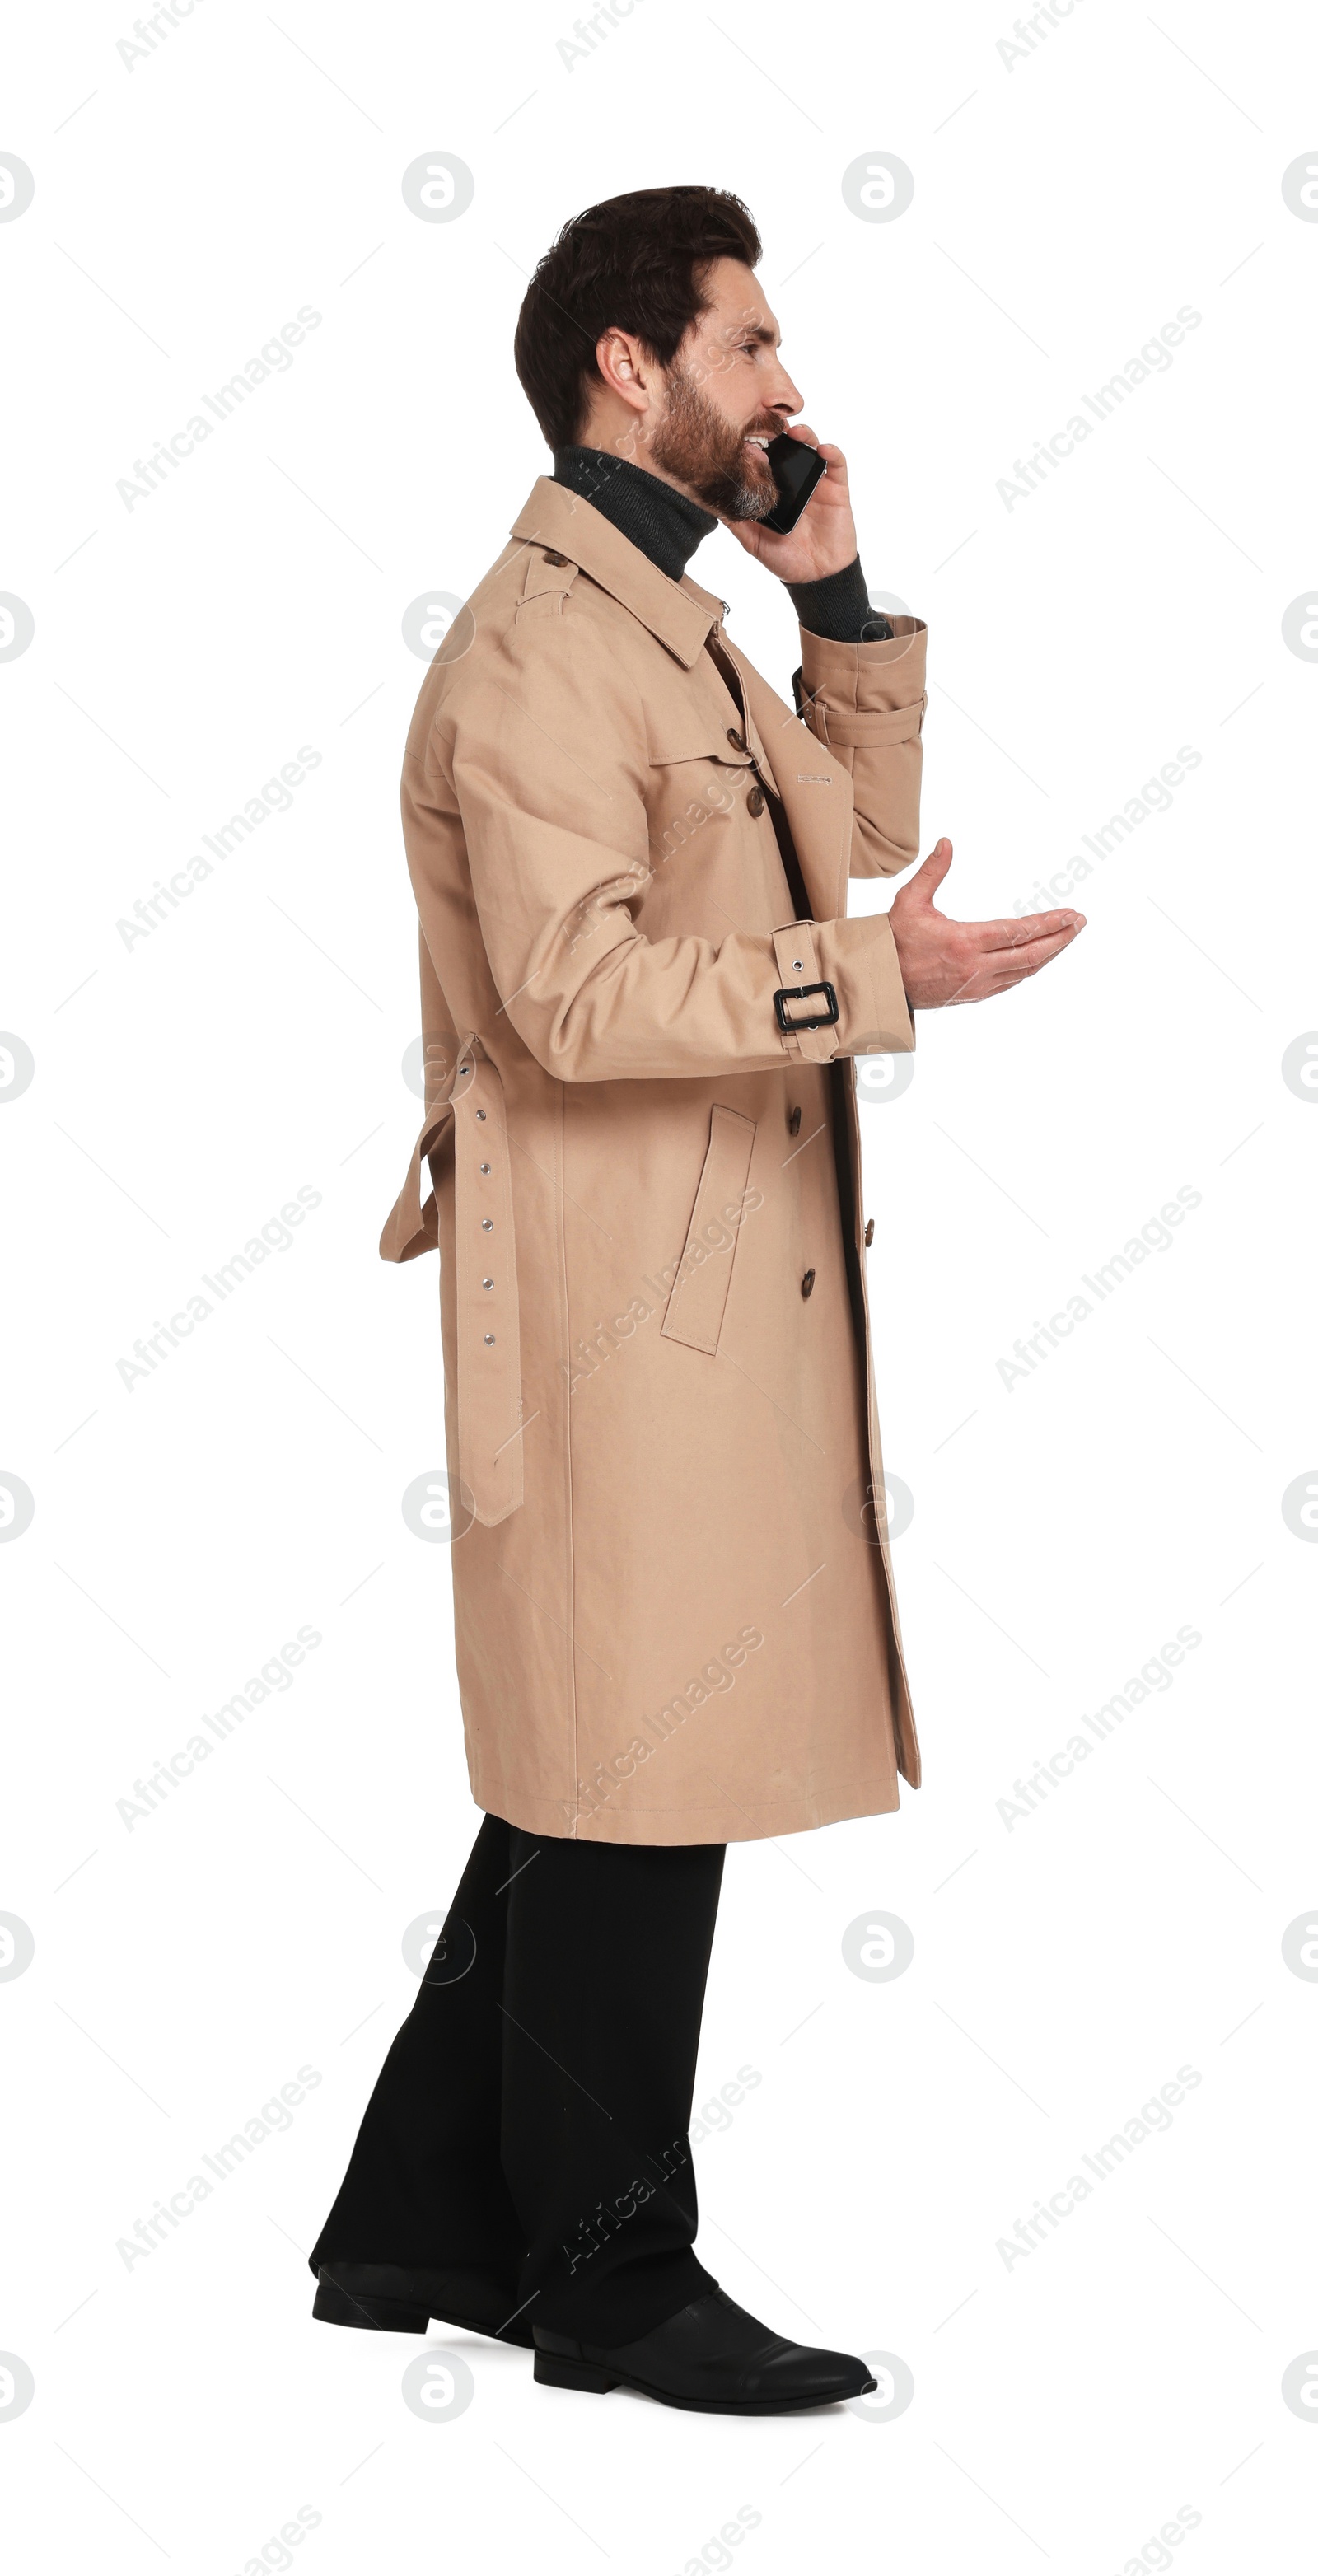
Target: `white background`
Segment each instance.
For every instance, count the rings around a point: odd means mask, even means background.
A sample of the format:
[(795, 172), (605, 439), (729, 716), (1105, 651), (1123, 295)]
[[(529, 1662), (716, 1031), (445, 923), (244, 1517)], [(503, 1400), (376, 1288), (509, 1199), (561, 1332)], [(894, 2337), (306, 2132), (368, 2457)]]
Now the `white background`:
[[(0, 2342), (35, 2374), (34, 2402), (0, 2429), (25, 2569), (279, 2566), (278, 2528), (308, 2506), (307, 2569), (868, 2566), (924, 2571), (1298, 2564), (1318, 2431), (1282, 2402), (1284, 2368), (1318, 2343), (1311, 2231), (1315, 1987), (1284, 1964), (1282, 1932), (1314, 1904), (1311, 1547), (1285, 1523), (1281, 1495), (1318, 1462), (1311, 1363), (1315, 1101), (1282, 1080), (1283, 1050), (1318, 1023), (1308, 759), (1318, 670), (1282, 640), (1282, 615), (1314, 579), (1311, 318), (1318, 229), (1283, 203), (1282, 171), (1313, 148), (1314, 32), (1300, 11), (1085, 0), (1012, 63), (1005, 6), (720, 12), (645, 0), (569, 67), (567, 10), (201, 4), (128, 69), (129, 19), (86, 4), (19, 19), (1, 144), (35, 173), (32, 207), (0, 232), (10, 384), (2, 588), (30, 605), (34, 641), (1, 669), (9, 916), (0, 1021), (33, 1051), (31, 1086), (4, 1099), (8, 1396), (0, 1467), (35, 1495), (32, 1527), (0, 1553), (10, 1651), (2, 1906), (32, 1928), (34, 1962), (4, 1987), (8, 2246)], [(1073, 952), (1011, 998), (922, 1020), (912, 1088), (863, 1114), (887, 1465), (916, 1498), (896, 1561), (927, 1776), (900, 1814), (730, 1851), (696, 2103), (750, 2064), (763, 2080), (697, 2154), (704, 2257), (732, 2293), (786, 2333), (903, 2358), (916, 2392), (902, 2416), (732, 2422), (534, 2389), (526, 2356), (466, 2342), (475, 2398), (455, 2420), (418, 2421), (399, 2393), (414, 2343), (313, 2327), (306, 2263), (387, 2042), (413, 1999), (403, 1928), (448, 1900), (474, 1832), (451, 1665), (448, 1559), (405, 1528), (401, 1490), (443, 1460), (435, 1269), (375, 1257), (419, 1114), (400, 1067), (417, 1029), (415, 927), (395, 804), (402, 740), (423, 672), (400, 627), (420, 593), (473, 587), (546, 460), (509, 354), (524, 278), (563, 220), (593, 198), (680, 179), (732, 186), (751, 204), (806, 419), (849, 452), (866, 573), (930, 624), (924, 839), (954, 838), (949, 910), (1009, 912), (1187, 744), (1200, 766), (1075, 893), (1090, 923)], [(323, 1639), (286, 1690), (131, 1831), (116, 1804), (304, 1624)], [(131, 511), (115, 487), (306, 303), (324, 317), (291, 363)], [(116, 1363), (304, 1185), (322, 1202), (282, 1250), (130, 1391)], [(322, 755), (290, 807), (131, 947), (115, 925), (306, 744)], [(131, 2269), (116, 2244), (304, 2065), (322, 2078), (281, 2133)], [(1008, 1389), (996, 1363), (1183, 1187), (1202, 1203), (1061, 1347)], [(1089, 1762), (1014, 1823), (997, 1802), (1185, 1625), (1202, 1641)], [(1008, 509), (996, 485), (1187, 304), (1200, 326), (1040, 488)], [(997, 2245), (1184, 2065), (1201, 2076), (1173, 2119), (1022, 2260)], [(721, 531), (693, 566), (780, 690), (797, 656), (787, 601)], [(472, 168), (475, 202), (450, 225), (411, 215), (400, 174), (436, 149)], [(910, 1924), (915, 1961), (891, 1984), (850, 1973), (841, 1935), (877, 1907)], [(894, 223), (856, 219), (841, 173), (874, 150), (908, 162), (915, 200)], [(1200, 2517), (1173, 2553), (1152, 2538), (1183, 2505)], [(743, 2505), (759, 2516), (734, 2554), (715, 2535)]]

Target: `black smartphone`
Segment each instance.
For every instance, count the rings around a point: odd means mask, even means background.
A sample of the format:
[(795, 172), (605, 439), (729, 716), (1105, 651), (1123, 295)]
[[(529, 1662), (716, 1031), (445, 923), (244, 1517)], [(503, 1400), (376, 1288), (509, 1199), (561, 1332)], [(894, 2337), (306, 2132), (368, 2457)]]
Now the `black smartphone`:
[(807, 443), (784, 434), (770, 441), (765, 451), (778, 488), (779, 498), (773, 510), (760, 521), (760, 525), (775, 533), (788, 533), (795, 527), (820, 479), (826, 470), (818, 451)]

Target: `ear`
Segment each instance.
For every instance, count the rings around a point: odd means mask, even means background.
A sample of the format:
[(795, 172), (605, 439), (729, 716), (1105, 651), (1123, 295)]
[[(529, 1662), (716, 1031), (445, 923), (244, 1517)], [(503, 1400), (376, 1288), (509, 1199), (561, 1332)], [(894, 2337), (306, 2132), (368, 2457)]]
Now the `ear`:
[(610, 328), (601, 335), (596, 345), (596, 360), (603, 386), (630, 409), (641, 415), (648, 407), (647, 382), (653, 371), (653, 362), (648, 361), (634, 336), (616, 328)]

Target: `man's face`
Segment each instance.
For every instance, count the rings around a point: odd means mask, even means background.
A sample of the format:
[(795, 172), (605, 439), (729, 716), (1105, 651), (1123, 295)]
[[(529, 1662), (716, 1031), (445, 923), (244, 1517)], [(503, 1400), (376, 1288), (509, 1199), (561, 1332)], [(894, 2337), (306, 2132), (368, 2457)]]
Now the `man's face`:
[(778, 360), (779, 328), (750, 268), (726, 258), (714, 263), (706, 281), (707, 308), (690, 326), (664, 379), (664, 409), (641, 434), (655, 464), (709, 509), (731, 520), (759, 520), (774, 506), (778, 491), (764, 449), (801, 407), (801, 397)]

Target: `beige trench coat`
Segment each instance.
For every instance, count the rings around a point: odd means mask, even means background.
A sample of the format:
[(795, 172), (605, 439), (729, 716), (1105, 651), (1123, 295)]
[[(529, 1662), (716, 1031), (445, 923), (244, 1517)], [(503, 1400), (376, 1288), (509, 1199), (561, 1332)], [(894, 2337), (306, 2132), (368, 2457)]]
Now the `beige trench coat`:
[[(889, 1559), (867, 1322), (854, 1054), (911, 1049), (915, 1040), (886, 916), (845, 919), (848, 875), (891, 874), (916, 857), (926, 636), (920, 621), (897, 617), (893, 640), (854, 646), (802, 634), (802, 722), (727, 640), (720, 603), (688, 578), (674, 584), (587, 502), (543, 478), (426, 675), (408, 738), (402, 792), (405, 843), (419, 914), (427, 1114), (380, 1251), (401, 1261), (439, 1245), (457, 1662), (476, 1804), (534, 1833), (640, 1844), (743, 1840), (891, 1809), (920, 1772)], [(798, 920), (763, 782), (781, 798), (813, 919)], [(780, 1026), (828, 1011), (828, 995), (774, 1001), (821, 983), (834, 988), (837, 1022), (795, 1034)], [(705, 645), (711, 634), (735, 668), (736, 698)]]

